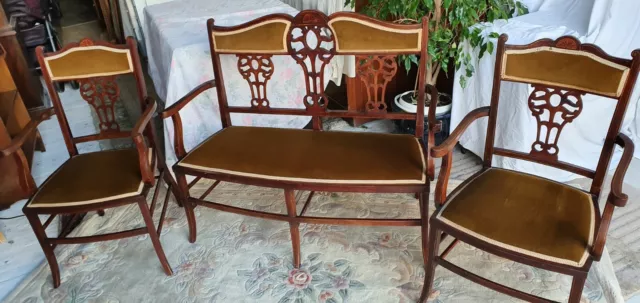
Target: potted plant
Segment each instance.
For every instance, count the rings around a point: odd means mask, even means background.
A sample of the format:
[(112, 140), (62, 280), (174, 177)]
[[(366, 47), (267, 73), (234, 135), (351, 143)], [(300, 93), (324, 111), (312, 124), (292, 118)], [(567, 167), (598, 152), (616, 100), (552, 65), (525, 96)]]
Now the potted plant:
[[(361, 13), (383, 20), (393, 20), (398, 23), (419, 23), (422, 16), (429, 16), (429, 34), (428, 55), (425, 84), (434, 85), (441, 71), (446, 75), (450, 64), (455, 64), (455, 69), (464, 68), (464, 72), (460, 78), (460, 85), (465, 88), (467, 79), (473, 75), (474, 71), (471, 61), (471, 55), (460, 46), (462, 41), (468, 40), (473, 48), (479, 48), (480, 59), (485, 53), (492, 53), (495, 46), (491, 38), (497, 38), (499, 34), (494, 32), (486, 36), (482, 34), (482, 29), (478, 23), (486, 21), (491, 22), (497, 19), (507, 19), (514, 16), (528, 13), (527, 8), (521, 3), (516, 0), (368, 0)], [(416, 99), (418, 79), (413, 90), (400, 94), (394, 99), (395, 106), (407, 112), (417, 112)], [(437, 115), (448, 113), (451, 108), (451, 96), (447, 94), (439, 94)], [(415, 55), (398, 56), (398, 63), (409, 72), (413, 64), (417, 65), (419, 61)], [(346, 5), (355, 6), (357, 0), (346, 0)], [(426, 108), (430, 105), (431, 100), (427, 99), (425, 103)]]

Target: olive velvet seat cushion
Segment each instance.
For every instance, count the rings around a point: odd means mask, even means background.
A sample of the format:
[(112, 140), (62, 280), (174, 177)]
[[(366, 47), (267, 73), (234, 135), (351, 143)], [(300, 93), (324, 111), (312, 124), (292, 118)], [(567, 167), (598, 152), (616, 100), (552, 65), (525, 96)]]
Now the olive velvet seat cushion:
[(593, 237), (595, 225), (595, 211), (591, 196), (573, 187), (538, 177), (512, 171), (492, 168), (484, 172), (469, 182), (460, 190), (450, 196), (444, 206), (436, 215), (437, 220), (492, 244), (517, 252), (562, 264), (580, 267), (586, 260)]
[(200, 171), (272, 180), (315, 183), (352, 184), (425, 184), (425, 161), (421, 144), (415, 137), (408, 135), (322, 131), (272, 128), (230, 126), (215, 134), (193, 150), (175, 166)]
[(143, 184), (137, 150), (133, 149), (104, 151), (81, 154), (73, 157), (68, 160), (55, 172), (50, 177), (39, 189), (27, 206), (28, 208), (84, 205), (134, 196), (142, 192)]

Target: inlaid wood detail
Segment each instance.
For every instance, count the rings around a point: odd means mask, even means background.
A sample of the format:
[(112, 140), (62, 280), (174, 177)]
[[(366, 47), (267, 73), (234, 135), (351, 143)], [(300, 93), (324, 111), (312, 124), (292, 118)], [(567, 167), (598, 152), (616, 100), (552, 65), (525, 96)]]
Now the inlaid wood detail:
[(387, 112), (387, 105), (384, 100), (387, 86), (396, 74), (398, 68), (396, 60), (396, 56), (392, 55), (386, 56), (356, 56), (358, 78), (362, 81), (366, 88), (367, 96), (367, 101), (365, 107), (365, 111), (370, 112)]
[(238, 55), (238, 59), (237, 66), (240, 73), (247, 82), (249, 84), (252, 98), (251, 101), (251, 107), (258, 108), (269, 108), (269, 101), (267, 97), (267, 83), (273, 74), (274, 70), (274, 66), (270, 55)]
[(528, 105), (537, 122), (537, 132), (536, 141), (532, 144), (532, 148), (530, 154), (557, 161), (559, 149), (557, 143), (564, 126), (571, 122), (581, 113), (583, 106), (581, 94), (577, 92), (569, 90), (564, 90), (538, 85), (533, 85), (534, 90), (530, 95), (528, 101)]

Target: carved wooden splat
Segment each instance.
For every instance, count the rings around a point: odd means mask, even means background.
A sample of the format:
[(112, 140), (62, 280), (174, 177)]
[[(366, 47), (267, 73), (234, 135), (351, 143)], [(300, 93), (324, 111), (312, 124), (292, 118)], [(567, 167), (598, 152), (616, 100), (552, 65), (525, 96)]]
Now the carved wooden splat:
[(103, 132), (120, 131), (120, 127), (117, 122), (115, 116), (115, 104), (119, 98), (120, 91), (115, 81), (115, 77), (110, 76), (108, 77), (97, 77), (78, 80), (80, 86), (79, 90), (82, 97), (85, 100), (93, 107), (100, 121), (99, 127), (101, 133)]
[(248, 83), (250, 87), (252, 99), (251, 100), (251, 106), (258, 108), (269, 108), (269, 101), (267, 98), (267, 83), (273, 74), (274, 70), (274, 66), (270, 55), (237, 55), (238, 59), (237, 66), (239, 71), (242, 76)]
[(294, 21), (288, 36), (288, 42), (291, 56), (302, 66), (305, 77), (306, 93), (303, 102), (308, 111), (315, 112), (326, 110), (327, 103), (327, 99), (324, 93), (324, 69), (333, 57), (335, 52), (335, 38), (331, 30), (328, 26), (326, 16), (314, 11), (303, 11), (295, 17)]
[(386, 112), (387, 106), (384, 100), (387, 85), (396, 74), (398, 67), (394, 55), (390, 55), (386, 56), (356, 56), (357, 67), (358, 71), (357, 73), (359, 78), (365, 84), (367, 95), (367, 102), (365, 108), (365, 112)]
[(528, 102), (529, 107), (537, 122), (537, 135), (536, 140), (532, 145), (531, 153), (529, 154), (552, 160), (557, 160), (559, 149), (557, 143), (562, 130), (566, 124), (570, 123), (581, 113), (583, 106), (581, 94), (574, 91), (557, 89), (539, 85), (533, 85), (534, 91), (530, 94)]

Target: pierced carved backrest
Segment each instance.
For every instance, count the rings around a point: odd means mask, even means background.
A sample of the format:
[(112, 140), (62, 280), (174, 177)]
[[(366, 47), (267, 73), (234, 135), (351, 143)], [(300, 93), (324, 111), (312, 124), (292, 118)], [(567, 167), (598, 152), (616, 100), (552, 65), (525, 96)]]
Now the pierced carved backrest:
[(366, 89), (366, 99), (365, 112), (383, 113), (387, 111), (387, 105), (384, 99), (388, 85), (398, 71), (397, 56), (401, 54), (420, 54), (423, 46), (422, 39), (423, 32), (421, 25), (400, 25), (387, 23), (350, 13), (337, 13), (331, 16), (329, 25), (336, 36), (336, 54), (356, 55), (356, 74)]
[[(571, 171), (594, 179), (594, 188), (598, 191), (612, 154), (614, 139), (619, 130), (637, 74), (637, 52), (633, 53), (634, 60), (611, 57), (595, 45), (580, 43), (577, 39), (567, 36), (555, 40), (543, 39), (524, 46), (506, 45), (507, 36), (503, 35), (499, 39), (496, 69), (492, 102), (492, 111), (497, 110), (501, 80), (531, 84), (533, 89), (528, 98), (528, 107), (536, 122), (537, 131), (535, 139), (528, 154), (516, 153), (515, 157)], [(617, 102), (596, 172), (591, 170), (557, 160), (560, 150), (558, 145), (563, 129), (577, 119), (583, 110), (583, 97), (586, 93), (610, 98)], [(491, 132), (495, 132), (496, 115), (492, 114), (489, 121), (490, 129), (487, 151), (493, 150), (493, 136)], [(491, 155), (485, 152), (485, 165), (490, 165)], [(499, 148), (497, 154), (504, 156), (515, 156), (508, 153)]]
[[(266, 18), (262, 18), (234, 27), (213, 26), (213, 20), (209, 20), (208, 26), (213, 57), (214, 71), (216, 82), (221, 86), (223, 82), (222, 70), (219, 63), (218, 54), (232, 54), (237, 56), (237, 69), (241, 76), (247, 81), (251, 95), (250, 106), (254, 109), (263, 110), (271, 108), (267, 93), (267, 85), (274, 72), (273, 55), (288, 55), (288, 47), (287, 36), (292, 25), (291, 16), (282, 14), (275, 14)], [(226, 104), (226, 97), (223, 89), (217, 93), (222, 110)]]
[[(387, 111), (384, 97), (386, 86), (396, 73), (398, 69), (395, 56), (402, 54), (419, 54), (427, 48), (423, 39), (423, 25), (398, 25), (380, 21), (354, 13), (338, 13), (328, 16), (317, 10), (304, 10), (293, 16), (282, 14), (273, 14), (236, 26), (228, 27), (216, 26), (211, 19), (208, 23), (214, 73), (223, 126), (230, 126), (229, 112), (256, 113), (275, 113), (268, 96), (267, 85), (274, 73), (275, 68), (272, 59), (273, 55), (287, 55), (294, 59), (303, 72), (305, 83), (305, 93), (301, 103), (305, 106), (303, 115), (312, 116), (315, 129), (320, 129), (319, 116), (326, 115), (328, 99), (324, 90), (327, 80), (325, 70), (336, 55), (357, 55), (362, 64), (358, 65), (359, 76), (367, 87), (368, 101), (365, 113), (379, 113)], [(228, 54), (236, 55), (238, 72), (247, 81), (251, 94), (250, 108), (230, 107), (227, 103), (222, 70), (219, 55)], [(300, 110), (293, 109), (292, 113)]]
[[(141, 107), (144, 111), (144, 99), (146, 93), (134, 39), (128, 39), (126, 45), (115, 45), (103, 42), (84, 39), (77, 43), (73, 43), (58, 52), (45, 54), (41, 48), (37, 49), (37, 56), (40, 63), (45, 81), (59, 120), (70, 155), (78, 154), (75, 144), (95, 140), (130, 137), (130, 132), (122, 130), (116, 118), (115, 107), (120, 98), (120, 89), (116, 81), (117, 76), (129, 74), (135, 74)], [(73, 137), (60, 98), (54, 84), (59, 82), (62, 86), (67, 81), (76, 81), (79, 85), (78, 93), (92, 108), (99, 121), (97, 134), (79, 137)]]

